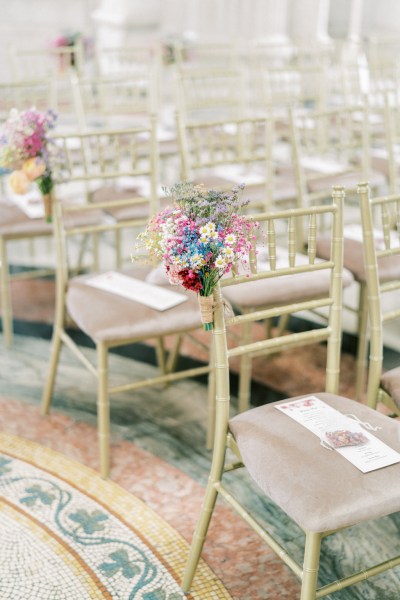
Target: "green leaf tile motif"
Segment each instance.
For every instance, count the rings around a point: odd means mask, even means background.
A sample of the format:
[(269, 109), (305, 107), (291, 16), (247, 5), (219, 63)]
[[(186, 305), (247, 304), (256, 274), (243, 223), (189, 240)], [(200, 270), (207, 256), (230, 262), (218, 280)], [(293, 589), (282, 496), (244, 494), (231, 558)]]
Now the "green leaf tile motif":
[[(109, 555), (109, 557), (113, 562), (105, 562), (100, 565), (99, 568), (107, 577), (111, 577), (115, 575), (120, 571), (121, 571), (124, 578), (131, 579), (140, 572), (140, 568), (134, 564), (134, 562), (129, 560), (129, 556), (126, 550), (122, 549), (114, 552)], [(158, 597), (154, 596), (154, 600), (157, 600)], [(164, 598), (160, 596), (160, 600)]]
[(80, 509), (75, 512), (69, 515), (69, 519), (79, 524), (83, 530), (85, 534), (90, 535), (100, 531), (104, 531), (104, 524), (101, 524), (102, 521), (106, 521), (109, 517), (105, 514), (100, 511), (96, 510), (90, 513), (84, 509)]
[(55, 495), (50, 493), (43, 490), (41, 486), (36, 484), (25, 489), (25, 492), (29, 494), (20, 499), (20, 502), (27, 505), (31, 507), (36, 505), (37, 500), (44, 505), (51, 505), (56, 498)]

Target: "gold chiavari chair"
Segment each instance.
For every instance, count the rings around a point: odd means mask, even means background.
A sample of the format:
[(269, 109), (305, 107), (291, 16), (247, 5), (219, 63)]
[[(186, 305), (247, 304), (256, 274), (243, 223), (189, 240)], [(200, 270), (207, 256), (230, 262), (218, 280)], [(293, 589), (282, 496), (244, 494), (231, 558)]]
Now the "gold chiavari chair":
[(397, 308), (400, 288), (400, 241), (398, 224), (395, 230), (392, 225), (393, 221), (400, 223), (400, 194), (383, 197), (370, 197), (368, 183), (362, 183), (358, 188), (361, 209), (363, 240), (368, 306), (370, 342), (369, 375), (368, 379), (367, 396), (368, 405), (375, 409), (379, 401), (396, 414), (400, 415), (400, 368), (393, 368), (383, 374), (382, 365), (384, 338), (383, 325), (400, 318), (400, 309)]
[(251, 118), (229, 118), (194, 121), (189, 120), (183, 111), (177, 115), (177, 124), (182, 180), (202, 182), (208, 187), (229, 188), (244, 182), (246, 186), (246, 195), (250, 200), (252, 209), (258, 208), (264, 210), (287, 203), (296, 203), (296, 192), (294, 174), (290, 167), (290, 150), (286, 163), (274, 156), (274, 143), (276, 136), (274, 119), (271, 115)]
[(221, 119), (226, 118), (239, 118), (246, 116), (246, 105), (245, 82), (243, 74), (240, 69), (210, 67), (206, 68), (187, 68), (175, 69), (174, 78), (175, 104), (178, 111), (190, 122)]
[[(52, 267), (49, 271), (47, 261), (45, 265), (38, 262), (33, 243), (36, 239), (52, 238), (52, 225), (46, 222), (44, 217), (32, 218), (24, 211), (18, 203), (18, 197), (11, 194), (7, 184), (7, 172), (1, 176), (0, 215), (0, 298), (2, 309), (2, 314), (1, 318), (5, 344), (10, 347), (13, 341), (12, 281), (42, 277), (54, 272)], [(26, 110), (33, 105), (37, 110), (45, 112), (50, 107), (54, 107), (55, 99), (55, 89), (53, 79), (34, 79), (0, 83), (0, 115), (4, 120), (8, 118), (11, 109)], [(28, 247), (25, 252), (22, 246), (22, 252), (24, 256), (23, 270), (13, 270), (10, 257), (13, 253), (12, 244), (26, 241)], [(40, 200), (32, 198), (31, 202), (40, 202)]]
[[(180, 300), (184, 301), (183, 305), (160, 310), (145, 303), (156, 294), (157, 288), (153, 286), (150, 291), (143, 290), (141, 298), (132, 299), (113, 293), (113, 285), (105, 290), (95, 286), (98, 274), (88, 271), (84, 275), (71, 277), (68, 267), (72, 241), (77, 237), (105, 235), (116, 230), (128, 229), (133, 237), (147, 224), (149, 217), (157, 211), (155, 192), (151, 197), (153, 201), (132, 193), (130, 198), (115, 200), (112, 195), (105, 195), (101, 202), (92, 202), (89, 192), (116, 182), (122, 177), (149, 177), (150, 185), (154, 186), (157, 179), (156, 127), (143, 127), (121, 131), (101, 131), (54, 136), (53, 141), (60, 150), (60, 155), (54, 163), (53, 170), (56, 184), (54, 198), (54, 224), (57, 260), (56, 283), (56, 311), (49, 369), (44, 388), (42, 406), (44, 414), (49, 412), (58, 368), (61, 346), (67, 347), (97, 379), (97, 401), (100, 454), (100, 469), (103, 477), (108, 477), (110, 468), (109, 438), (110, 434), (110, 396), (118, 392), (134, 390), (208, 372), (208, 366), (173, 373), (182, 335), (201, 326), (199, 311), (195, 295), (183, 292)], [(155, 342), (161, 375), (149, 379), (112, 386), (109, 381), (108, 356), (111, 349), (152, 338)], [(68, 318), (95, 343), (97, 355), (96, 365), (90, 363), (67, 330)], [(151, 272), (150, 267), (130, 267), (111, 276), (123, 279), (123, 288), (142, 286)], [(84, 184), (80, 201), (70, 202), (61, 199), (61, 191), (72, 186), (74, 199), (78, 197), (74, 186)], [(164, 337), (176, 334), (176, 340), (167, 360), (164, 348)], [(130, 219), (118, 220), (109, 217), (118, 209), (131, 210)], [(162, 293), (171, 292), (171, 285), (162, 287)], [(84, 225), (80, 220), (85, 215)]]
[(240, 65), (240, 49), (238, 45), (230, 43), (196, 43), (192, 42), (188, 43), (176, 42), (173, 48), (173, 54), (175, 63), (179, 69), (190, 68), (195, 69), (199, 68), (204, 69), (213, 69), (217, 68), (224, 69), (237, 69)]
[(23, 80), (25, 79), (54, 77), (62, 80), (72, 69), (79, 74), (83, 72), (84, 54), (82, 40), (78, 39), (75, 44), (70, 46), (64, 45), (57, 47), (22, 48), (13, 45), (9, 49), (10, 61), (15, 80)]
[[(370, 163), (370, 134), (367, 107), (354, 106), (352, 107), (339, 107), (306, 116), (291, 111), (291, 125), (297, 188), (302, 205), (309, 206), (328, 197), (330, 188), (335, 182), (346, 187), (347, 201), (344, 214), (345, 222), (344, 265), (353, 275), (359, 286), (359, 292), (356, 307), (346, 300), (345, 305), (350, 314), (355, 315), (357, 322), (356, 328), (357, 339), (356, 398), (360, 398), (364, 384), (366, 352), (366, 311), (365, 278), (360, 227), (358, 226), (358, 240), (354, 239), (357, 233), (353, 224), (359, 222), (359, 211), (355, 201), (358, 181), (369, 180), (375, 190), (384, 190), (387, 184), (385, 176), (381, 173), (372, 169)], [(317, 255), (324, 259), (329, 253), (330, 243), (329, 234), (318, 241)]]
[[(298, 200), (294, 187), (290, 186), (290, 167), (277, 161), (273, 155), (275, 135), (274, 120), (266, 117), (185, 124), (182, 116), (178, 114), (178, 130), (180, 138), (182, 179), (203, 183), (208, 187), (216, 187), (228, 190), (241, 182), (246, 182), (244, 196), (250, 200), (248, 210), (253, 212), (257, 210), (271, 210), (288, 206), (297, 206)], [(329, 285), (329, 278), (304, 274), (300, 281), (285, 280), (268, 283), (264, 281), (255, 282), (251, 285), (235, 286), (226, 290), (225, 294), (236, 310), (242, 312), (249, 312), (278, 304), (290, 297), (302, 300), (317, 292), (324, 293)], [(248, 354), (240, 359), (239, 412), (249, 408), (251, 381), (251, 358)], [(304, 242), (301, 219), (295, 219), (292, 224), (299, 230), (293, 233), (297, 261), (306, 260), (302, 254)], [(242, 341), (251, 340), (252, 332), (251, 324), (244, 324), (242, 331)], [(342, 284), (347, 287), (353, 283), (353, 275), (346, 269)], [(284, 331), (289, 321), (288, 317), (280, 320), (278, 332)], [(278, 247), (277, 251), (279, 261), (285, 261), (285, 251)], [(271, 320), (266, 323), (267, 332), (272, 335)], [(276, 236), (286, 236), (286, 232), (277, 231)], [(229, 172), (236, 175), (236, 179), (229, 179)], [(260, 257), (265, 255), (261, 248)]]
[(34, 106), (38, 111), (46, 111), (50, 106), (56, 111), (56, 96), (54, 79), (49, 78), (42, 78), (38, 79), (33, 79), (5, 82), (0, 82), (0, 116), (3, 120), (7, 118), (11, 109), (15, 108), (21, 110)]
[[(249, 258), (253, 273), (224, 280), (215, 292), (213, 344), (215, 363), (216, 390), (215, 394), (216, 424), (212, 464), (202, 508), (192, 543), (182, 583), (183, 592), (189, 593), (218, 495), (222, 496), (233, 510), (241, 516), (294, 573), (301, 580), (301, 600), (315, 600), (399, 565), (400, 555), (331, 583), (319, 587), (318, 580), (319, 563), (325, 537), (356, 524), (400, 511), (400, 500), (398, 492), (399, 463), (364, 474), (337, 452), (322, 447), (320, 438), (277, 408), (288, 406), (289, 399), (258, 407), (230, 418), (229, 362), (233, 357), (247, 353), (261, 355), (294, 345), (327, 341), (326, 390), (315, 396), (342, 415), (353, 414), (361, 420), (379, 426), (377, 437), (396, 450), (400, 450), (400, 424), (370, 408), (338, 395), (340, 347), (341, 343), (342, 257), (342, 208), (344, 193), (343, 188), (334, 188), (332, 203), (284, 212), (258, 215), (253, 218), (266, 224), (271, 262), (269, 272), (256, 273), (256, 257), (254, 251)], [(249, 279), (257, 281), (264, 277), (267, 282), (287, 275), (294, 278), (304, 272), (313, 272), (317, 275), (324, 270), (331, 274), (331, 288), (325, 296), (294, 304), (289, 300), (281, 305), (251, 314), (229, 318), (225, 316), (221, 291)], [(303, 566), (292, 556), (272, 528), (255, 519), (248, 508), (238, 500), (238, 490), (222, 479), (226, 472), (233, 474), (240, 468), (245, 469), (261, 490), (284, 514), (284, 521), (288, 526), (291, 519), (306, 533)], [(227, 349), (226, 326), (288, 313), (322, 305), (329, 309), (328, 325), (315, 329)], [(280, 268), (275, 261), (275, 245), (273, 232), (282, 218), (289, 221), (298, 218), (309, 220), (308, 265), (295, 265), (290, 226), (287, 247), (290, 267)], [(329, 259), (321, 263), (316, 261), (316, 241), (322, 216), (330, 216), (333, 240)], [(309, 395), (291, 399), (315, 402)]]

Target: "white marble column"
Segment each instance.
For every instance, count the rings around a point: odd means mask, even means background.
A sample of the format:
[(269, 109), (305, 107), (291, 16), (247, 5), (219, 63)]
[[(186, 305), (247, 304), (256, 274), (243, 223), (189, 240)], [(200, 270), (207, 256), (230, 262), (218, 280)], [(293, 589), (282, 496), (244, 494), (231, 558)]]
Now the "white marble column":
[(96, 34), (96, 42), (99, 47), (116, 47), (135, 42), (142, 42), (153, 41), (158, 37), (160, 29), (161, 11), (161, 4), (162, 0), (130, 0), (101, 0), (99, 6), (92, 14), (92, 18), (94, 23)]
[(347, 38), (351, 42), (359, 43), (362, 38), (362, 31), (364, 11), (364, 0), (351, 0), (351, 4), (349, 18)]
[(293, 39), (301, 43), (329, 43), (330, 39), (328, 32), (329, 18), (330, 0), (292, 0), (291, 9), (291, 25), (290, 27)]
[(288, 0), (257, 0), (254, 13), (254, 32), (256, 36), (264, 41), (274, 43), (285, 43), (289, 41), (288, 28)]

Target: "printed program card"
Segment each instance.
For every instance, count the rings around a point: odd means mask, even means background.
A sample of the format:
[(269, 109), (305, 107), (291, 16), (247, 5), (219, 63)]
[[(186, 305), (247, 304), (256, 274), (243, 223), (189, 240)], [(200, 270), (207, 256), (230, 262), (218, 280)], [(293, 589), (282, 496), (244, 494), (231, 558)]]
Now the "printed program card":
[(368, 441), (359, 445), (338, 447), (333, 449), (364, 473), (379, 469), (400, 462), (400, 454), (378, 439), (354, 420), (336, 410), (315, 396), (310, 396), (302, 399), (278, 405), (276, 408), (293, 419), (319, 437), (327, 423), (339, 423), (341, 428), (347, 424), (352, 431), (359, 430)]
[(140, 303), (158, 311), (165, 311), (187, 301), (186, 296), (161, 287), (150, 284), (138, 279), (113, 271), (109, 271), (86, 280), (86, 284), (102, 290), (110, 292)]
[(30, 190), (25, 194), (15, 194), (10, 188), (7, 181), (6, 193), (8, 198), (24, 212), (29, 218), (34, 219), (44, 218), (45, 214), (44, 209), (44, 205), (42, 196), (37, 186), (33, 184)]

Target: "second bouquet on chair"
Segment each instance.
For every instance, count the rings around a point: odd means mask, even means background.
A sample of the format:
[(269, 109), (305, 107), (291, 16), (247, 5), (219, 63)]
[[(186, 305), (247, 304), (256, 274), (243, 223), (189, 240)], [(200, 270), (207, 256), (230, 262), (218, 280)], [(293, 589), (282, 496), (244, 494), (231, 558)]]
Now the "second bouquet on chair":
[(237, 213), (249, 202), (241, 200), (241, 194), (244, 186), (240, 185), (229, 193), (205, 188), (201, 186), (183, 182), (165, 190), (172, 201), (171, 205), (151, 219), (146, 229), (138, 238), (144, 246), (146, 251), (151, 257), (164, 265), (170, 283), (178, 284), (198, 294), (204, 330), (213, 329), (213, 316), (212, 312), (213, 291), (221, 277), (232, 270), (234, 265), (244, 261), (248, 253), (250, 241), (250, 223)]

